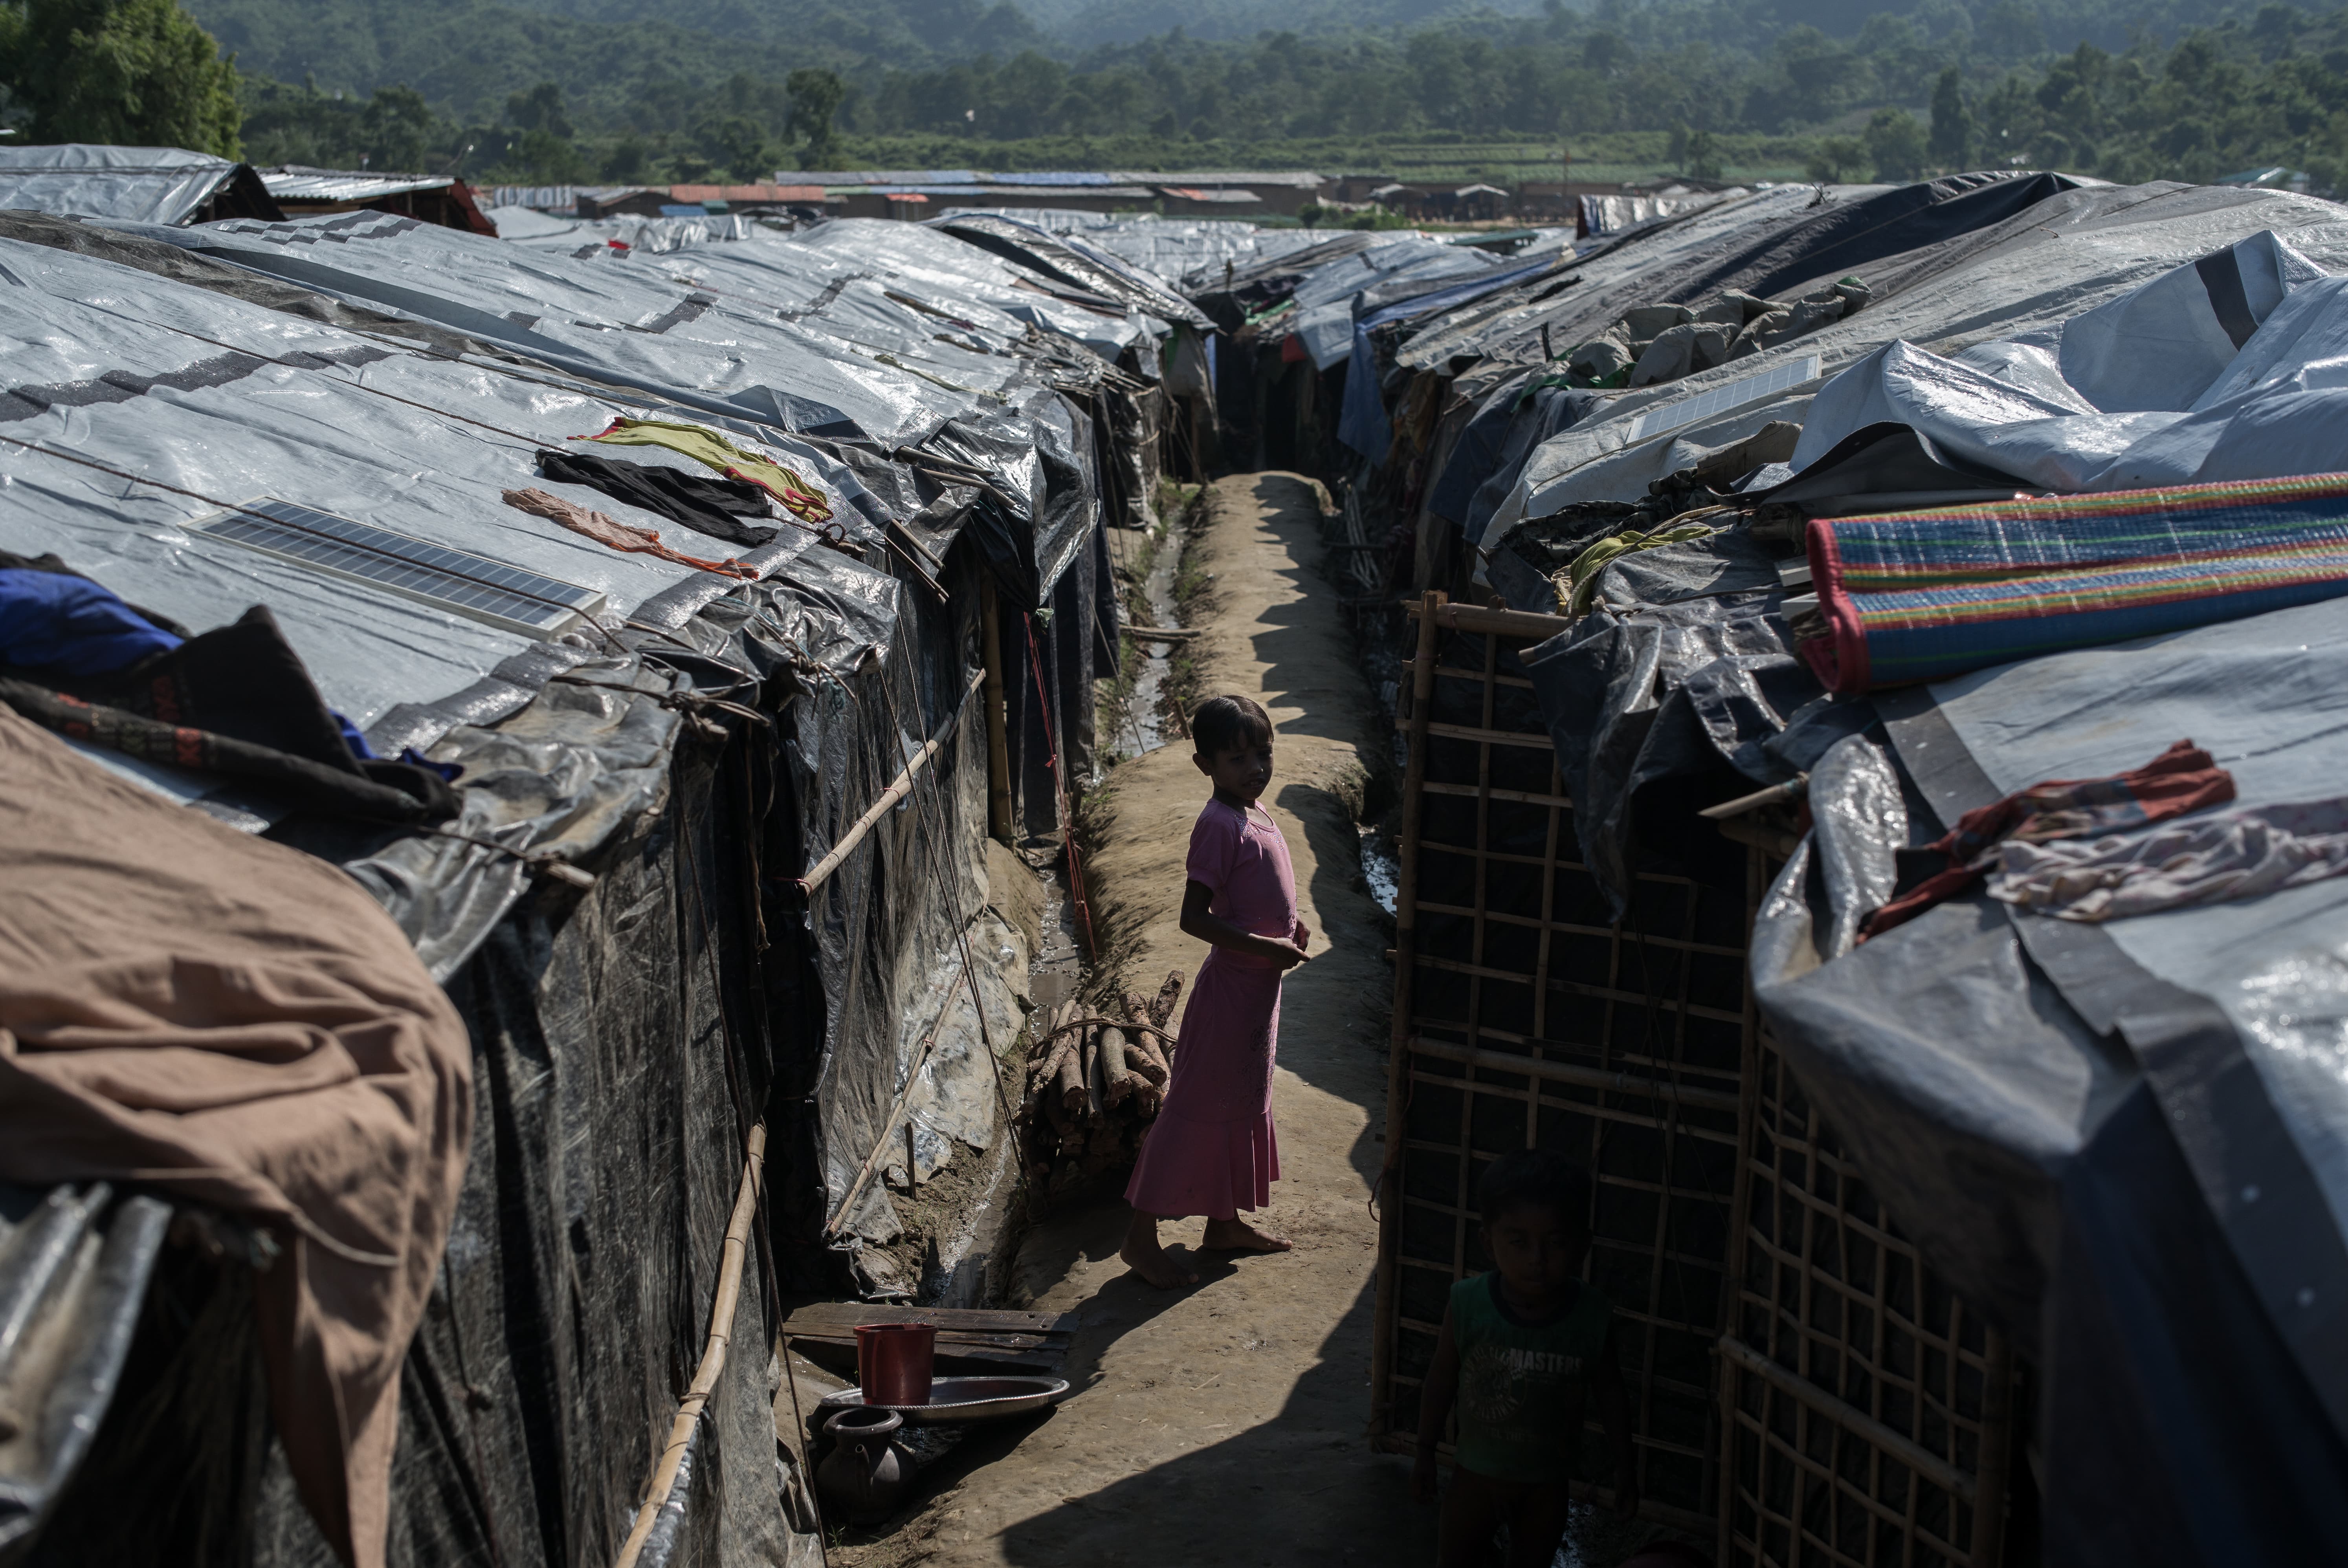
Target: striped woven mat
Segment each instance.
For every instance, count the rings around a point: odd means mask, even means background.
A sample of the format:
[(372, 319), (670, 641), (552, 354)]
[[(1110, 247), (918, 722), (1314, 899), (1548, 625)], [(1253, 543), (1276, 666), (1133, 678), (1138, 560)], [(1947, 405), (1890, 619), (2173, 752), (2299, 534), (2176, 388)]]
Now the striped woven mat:
[(1938, 679), (2035, 655), (2164, 633), (2348, 594), (2348, 473), (1983, 503), (1885, 515), (1813, 519), (1807, 541), (1825, 630), (1799, 646), (1830, 690), (1849, 692)]

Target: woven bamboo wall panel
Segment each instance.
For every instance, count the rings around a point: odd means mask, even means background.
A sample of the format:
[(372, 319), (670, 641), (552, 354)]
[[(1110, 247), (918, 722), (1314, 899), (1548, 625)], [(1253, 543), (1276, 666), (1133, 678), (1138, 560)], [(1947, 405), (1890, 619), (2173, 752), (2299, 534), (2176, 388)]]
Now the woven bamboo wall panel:
[(1724, 1483), (1733, 1563), (1828, 1568), (1992, 1568), (2001, 1558), (2004, 1476), (2010, 1455), (2013, 1371), (2008, 1348), (1901, 1238), (1764, 1036), (1755, 1061), (1755, 1121), (1749, 1138), (1746, 1226), (1730, 1335), (1723, 1345), (1730, 1455)]
[[(1397, 721), (1406, 741), (1395, 1011), (1373, 1363), (1374, 1430), (1383, 1447), (1411, 1448), (1419, 1392), (1452, 1282), (1487, 1267), (1472, 1211), (1475, 1180), (1490, 1157), (1527, 1145), (1562, 1149), (1594, 1174), (1593, 1246), (1586, 1274), (1617, 1306), (1619, 1348), (1632, 1395), (1646, 1512), (1715, 1537), (1724, 1562), (1775, 1568), (1997, 1568), (2003, 1522), (2013, 1376), (2009, 1352), (1901, 1239), (1761, 1035), (1746, 974), (1753, 914), (1773, 869), (1758, 849), (1724, 854), (1704, 879), (1642, 874), (1620, 926), (1577, 851), (1572, 808), (1517, 651), (1555, 623), (1427, 601)], [(1577, 1472), (1594, 1481), (1612, 1468), (1593, 1426)]]
[[(1526, 1145), (1564, 1149), (1596, 1178), (1589, 1276), (1616, 1305), (1619, 1352), (1632, 1397), (1643, 1488), (1655, 1514), (1684, 1522), (1709, 1515), (1718, 1496), (1715, 1347), (1721, 1333), (1737, 1143), (1737, 1099), (1751, 1020), (1743, 964), (1750, 892), (1741, 876), (1725, 891), (1679, 877), (1643, 876), (1631, 916), (1621, 927), (1579, 856), (1570, 802), (1516, 651), (1525, 639), (1462, 629), (1432, 640), (1423, 711), (1406, 717), (1416, 752), (1405, 825), (1407, 979), (1398, 984), (1395, 1178), (1386, 1222), (1393, 1290), (1379, 1324), (1380, 1430), (1404, 1442), (1417, 1421), (1417, 1395), (1452, 1282), (1487, 1267), (1473, 1212), (1474, 1184), (1490, 1157)], [(1580, 1474), (1610, 1475), (1601, 1433), (1592, 1426)]]

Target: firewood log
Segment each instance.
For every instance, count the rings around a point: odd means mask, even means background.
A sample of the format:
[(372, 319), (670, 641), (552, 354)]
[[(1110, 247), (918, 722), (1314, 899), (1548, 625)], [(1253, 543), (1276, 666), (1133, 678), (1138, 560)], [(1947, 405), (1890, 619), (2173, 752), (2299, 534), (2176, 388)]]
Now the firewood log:
[[(1169, 1068), (1140, 1040), (1127, 1040), (1123, 1046), (1124, 1061), (1129, 1071), (1148, 1086), (1161, 1089), (1170, 1075)], [(1138, 1092), (1143, 1085), (1137, 1084), (1133, 1091)]]
[(1170, 1028), (1169, 1020), (1180, 996), (1184, 983), (1184, 973), (1179, 969), (1171, 970), (1156, 997), (1148, 1005), (1149, 1020), (1162, 1029)]
[[(1154, 1083), (1162, 1086), (1170, 1075), (1170, 1066), (1161, 1044), (1148, 1032), (1136, 1028), (1128, 1038), (1128, 1061), (1137, 1050), (1147, 1059), (1148, 1066), (1134, 1063), (1137, 1070)], [(1148, 1022), (1148, 1006), (1137, 995), (1129, 993), (1126, 999), (1128, 1020), (1137, 1024)]]
[(1100, 1097), (1110, 1107), (1122, 1106), (1140, 1081), (1128, 1064), (1128, 1044), (1126, 1031), (1106, 1024), (1100, 1030), (1098, 1053)]
[(1080, 1109), (1083, 1115), (1097, 1122), (1105, 1113), (1099, 1092), (1099, 1026), (1089, 1023), (1083, 1030), (1077, 1092), (1070, 1106), (1072, 1112)]
[(1064, 1128), (1071, 1125), (1084, 1113), (1088, 1099), (1083, 1073), (1083, 1057), (1080, 1050), (1073, 1046), (1057, 1057), (1053, 1090), (1046, 1098), (1060, 1110), (1054, 1118), (1055, 1123)]

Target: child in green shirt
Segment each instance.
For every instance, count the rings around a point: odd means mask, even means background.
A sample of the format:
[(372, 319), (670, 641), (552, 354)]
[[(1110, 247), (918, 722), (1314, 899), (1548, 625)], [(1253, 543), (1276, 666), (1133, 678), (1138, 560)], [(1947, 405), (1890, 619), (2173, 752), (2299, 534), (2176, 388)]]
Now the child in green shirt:
[(1455, 1284), (1422, 1396), (1414, 1491), (1423, 1503), (1436, 1500), (1436, 1447), (1456, 1402), (1459, 1414), (1455, 1474), (1441, 1508), (1440, 1568), (1468, 1568), (1481, 1559), (1501, 1522), (1509, 1524), (1509, 1568), (1550, 1568), (1562, 1541), (1568, 1520), (1570, 1477), (1590, 1398), (1594, 1396), (1616, 1460), (1615, 1505), (1625, 1517), (1636, 1513), (1638, 1496), (1628, 1401), (1611, 1339), (1611, 1305), (1579, 1276), (1590, 1246), (1591, 1186), (1586, 1174), (1557, 1153), (1522, 1149), (1502, 1156), (1487, 1168), (1477, 1188), (1483, 1234), (1496, 1270)]

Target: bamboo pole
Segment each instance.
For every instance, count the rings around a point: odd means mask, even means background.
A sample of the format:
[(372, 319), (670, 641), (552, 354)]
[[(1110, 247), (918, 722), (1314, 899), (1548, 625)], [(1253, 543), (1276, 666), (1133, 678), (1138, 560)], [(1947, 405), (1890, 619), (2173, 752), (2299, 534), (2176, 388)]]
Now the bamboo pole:
[(745, 1164), (736, 1201), (721, 1248), (721, 1263), (707, 1337), (697, 1370), (672, 1423), (668, 1441), (658, 1457), (645, 1497), (618, 1555), (615, 1568), (633, 1568), (673, 1489), (690, 1438), (722, 1375), (738, 1298), (750, 1225), (757, 1208), (767, 1135), (763, 1122), (753, 1125), (747, 1139)]
[(2010, 1343), (1995, 1327), (1986, 1329), (1984, 1382), (1980, 1442), (1977, 1450), (1970, 1568), (2003, 1568), (2006, 1545), (2008, 1471), (2012, 1461), (2013, 1362)]
[(996, 591), (991, 575), (981, 574), (981, 634), (988, 745), (988, 768), (991, 835), (1008, 846), (1014, 842), (1006, 730), (1005, 696)]
[(1432, 613), (1445, 629), (1516, 638), (1530, 642), (1543, 641), (1569, 629), (1573, 623), (1567, 618), (1532, 612), (1442, 603), (1430, 610), (1416, 606), (1409, 612), (1415, 617)]
[(969, 693), (978, 688), (983, 674), (973, 674), (966, 684), (963, 699), (935, 733), (914, 754), (892, 782), (829, 850), (798, 880), (802, 895), (811, 895), (842, 863), (874, 825), (910, 793), (917, 777), (958, 728)]
[(1371, 1377), (1373, 1401), (1371, 1426), (1374, 1436), (1387, 1431), (1392, 1413), (1393, 1343), (1399, 1296), (1400, 1161), (1406, 1127), (1409, 1042), (1416, 943), (1416, 896), (1420, 815), (1425, 791), (1425, 744), (1432, 702), (1437, 630), (1437, 611), (1447, 600), (1442, 592), (1429, 589), (1421, 600), (1416, 655), (1411, 672), (1412, 706), (1405, 727), (1408, 741), (1402, 802), (1397, 885), (1395, 970), (1387, 1090), (1385, 1163), (1376, 1187), (1379, 1225)]
[[(1753, 1152), (1759, 1130), (1762, 1069), (1758, 1011), (1748, 965), (1745, 978), (1736, 1139), (1737, 1158), (1733, 1178), (1728, 1236), (1724, 1256), (1722, 1343), (1737, 1338), (1749, 1244)], [(1718, 1514), (1715, 1559), (1726, 1568), (1735, 1545), (1737, 1374), (1726, 1353), (1715, 1348), (1715, 1368), (1719, 1439)], [(1746, 847), (1746, 937), (1748, 948), (1769, 877), (1760, 849)]]

